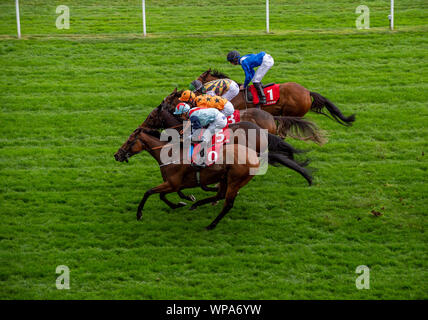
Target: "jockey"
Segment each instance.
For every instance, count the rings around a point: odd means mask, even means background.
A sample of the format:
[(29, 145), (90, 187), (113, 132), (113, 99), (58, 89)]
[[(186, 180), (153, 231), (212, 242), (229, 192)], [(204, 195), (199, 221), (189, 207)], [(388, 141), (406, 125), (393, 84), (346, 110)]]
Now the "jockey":
[(221, 112), (227, 117), (231, 116), (234, 112), (234, 108), (232, 103), (226, 99), (222, 97), (218, 96), (213, 96), (206, 94), (200, 95), (196, 97), (195, 93), (189, 90), (185, 90), (182, 94), (179, 100), (190, 104), (191, 107), (206, 108), (215, 108)]
[[(235, 50), (228, 53), (227, 57), (227, 61), (235, 65), (241, 65), (245, 73), (245, 81), (243, 87), (246, 88), (250, 82), (253, 82), (259, 96), (260, 104), (266, 104), (266, 98), (262, 86), (261, 81), (264, 76), (271, 67), (273, 66), (274, 62), (273, 58), (268, 54), (264, 52), (261, 52), (257, 54), (251, 54), (245, 55), (241, 57), (238, 51)], [(255, 73), (254, 69), (255, 67), (259, 67)]]
[[(213, 135), (224, 128), (227, 124), (227, 120), (225, 116), (219, 111), (215, 108), (195, 108), (191, 109), (190, 105), (184, 103), (180, 103), (176, 106), (176, 110), (174, 111), (174, 115), (179, 115), (184, 120), (190, 120), (192, 128), (192, 133), (191, 137), (192, 141), (210, 142)], [(197, 130), (202, 128), (206, 128), (201, 138), (196, 136)]]
[(226, 99), (230, 101), (239, 94), (239, 85), (234, 81), (230, 79), (219, 79), (208, 82), (204, 84), (199, 80), (195, 80), (189, 85), (189, 89), (196, 94), (207, 94), (213, 96), (219, 96)]

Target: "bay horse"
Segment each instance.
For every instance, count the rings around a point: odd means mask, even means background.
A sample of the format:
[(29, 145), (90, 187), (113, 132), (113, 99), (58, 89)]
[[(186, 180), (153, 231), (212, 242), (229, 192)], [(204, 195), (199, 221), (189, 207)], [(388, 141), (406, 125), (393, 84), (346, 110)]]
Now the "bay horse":
[[(261, 107), (273, 116), (285, 116), (302, 117), (309, 111), (321, 114), (333, 119), (339, 123), (346, 126), (351, 126), (355, 119), (355, 114), (348, 117), (344, 116), (340, 110), (329, 100), (318, 93), (310, 91), (299, 84), (293, 82), (279, 83), (280, 97), (276, 104)], [(219, 79), (230, 79), (227, 75), (216, 70), (212, 70), (210, 69), (202, 73), (197, 79), (203, 83), (205, 83)], [(256, 106), (246, 101), (245, 90), (240, 90), (239, 94), (231, 101), (235, 108), (240, 110), (250, 108), (255, 108)], [(330, 115), (323, 112), (323, 108), (326, 108)]]
[[(185, 155), (182, 149), (180, 152), (180, 163), (172, 163), (164, 165), (161, 160), (161, 148), (165, 146), (169, 142), (161, 141), (156, 137), (150, 134), (151, 132), (142, 127), (138, 127), (115, 155), (116, 160), (122, 162), (128, 159), (127, 155), (132, 156), (144, 150), (148, 151), (159, 164), (161, 173), (164, 178), (163, 183), (147, 191), (140, 202), (137, 211), (137, 220), (141, 220), (144, 206), (149, 196), (159, 193), (162, 200), (169, 206), (174, 209), (181, 207), (183, 205), (171, 203), (165, 196), (170, 193), (179, 192), (181, 189), (199, 187), (200, 183), (208, 184), (219, 183), (219, 187), (216, 196), (201, 200), (193, 204), (192, 209), (204, 204), (220, 200), (225, 199), (224, 205), (220, 213), (206, 228), (208, 231), (214, 229), (221, 219), (232, 209), (234, 202), (239, 190), (247, 184), (254, 176), (250, 174), (250, 168), (259, 168), (259, 160), (255, 151), (238, 144), (233, 144), (225, 145), (216, 163), (199, 171), (200, 173), (199, 182), (194, 170), (190, 164), (184, 164), (183, 161)], [(234, 164), (229, 164), (223, 163), (227, 156), (227, 153), (234, 153)], [(245, 154), (245, 163), (238, 162), (239, 154)]]
[[(304, 167), (309, 163), (309, 159), (301, 163), (295, 161), (294, 156), (296, 154), (304, 153), (305, 151), (296, 149), (276, 135), (268, 133), (267, 141), (268, 157), (268, 163), (272, 165), (280, 165), (285, 166), (297, 172), (305, 178), (310, 186), (312, 182), (312, 178), (309, 172)], [(160, 130), (171, 128), (182, 128), (183, 123), (175, 117), (166, 109), (160, 105), (152, 111), (140, 126), (141, 127), (146, 127), (151, 129)], [(257, 139), (255, 146), (255, 151), (259, 153), (261, 151), (266, 149), (266, 147), (261, 140), (261, 135), (260, 128), (257, 124), (250, 122), (243, 121), (229, 125), (229, 129), (234, 132), (240, 129), (248, 136), (249, 130), (255, 130), (256, 134), (255, 138)], [(206, 191), (214, 191), (212, 188), (202, 185), (202, 189)], [(239, 137), (235, 136), (235, 143), (240, 143)]]
[[(279, 116), (275, 117), (263, 110), (256, 108), (251, 108), (249, 109), (240, 110), (240, 115), (241, 121), (251, 122), (257, 124), (260, 128), (265, 129), (271, 134), (278, 135), (283, 139), (287, 136), (301, 140), (310, 140), (320, 145), (326, 144), (327, 139), (324, 132), (317, 127), (314, 123), (300, 117)], [(161, 104), (161, 107), (168, 110), (172, 114), (174, 111), (177, 104), (181, 102), (179, 99), (183, 91), (176, 88), (168, 96), (164, 98)], [(168, 117), (165, 113), (164, 117)]]

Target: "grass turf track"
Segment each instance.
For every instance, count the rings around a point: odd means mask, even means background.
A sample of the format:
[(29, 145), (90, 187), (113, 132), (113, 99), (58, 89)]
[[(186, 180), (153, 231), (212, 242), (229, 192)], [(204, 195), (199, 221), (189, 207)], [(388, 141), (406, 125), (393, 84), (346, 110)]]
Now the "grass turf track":
[[(55, 8), (61, 1), (48, 5), (43, 1), (28, 1), (21, 5), (23, 41), (14, 40), (15, 26), (13, 2), (1, 1), (0, 6), (0, 215), (0, 298), (5, 299), (323, 299), (427, 299), (427, 154), (427, 51), (428, 47), (426, 18), (428, 7), (425, 1), (399, 1), (396, 5), (396, 32), (386, 30), (389, 1), (365, 1), (371, 10), (371, 30), (357, 31), (355, 27), (357, 1), (271, 1), (271, 35), (264, 35), (264, 1), (250, 1), (245, 6), (226, 1), (207, 9), (208, 1), (199, 2), (202, 6), (190, 7), (194, 1), (154, 1), (147, 1), (149, 38), (142, 40), (139, 1), (77, 1), (71, 2), (71, 30), (55, 29)], [(112, 155), (128, 136), (175, 86), (182, 88), (208, 67), (219, 68), (238, 81), (243, 79), (242, 69), (224, 63), (225, 55), (232, 48), (245, 53), (265, 50), (275, 58), (275, 65), (266, 76), (266, 81), (294, 81), (328, 97), (347, 115), (357, 112), (357, 120), (353, 128), (346, 128), (319, 115), (309, 114), (310, 119), (329, 132), (330, 142), (323, 147), (289, 140), (296, 147), (311, 149), (312, 166), (316, 168), (314, 186), (308, 187), (301, 177), (286, 168), (270, 168), (266, 175), (256, 177), (240, 192), (231, 211), (211, 233), (202, 229), (218, 214), (220, 207), (205, 206), (193, 212), (183, 209), (172, 211), (155, 196), (148, 199), (142, 222), (135, 221), (135, 211), (144, 191), (162, 182), (157, 165), (147, 153), (136, 155), (127, 165), (115, 162)], [(55, 286), (55, 267), (62, 264), (69, 266), (71, 273), (71, 289), (59, 291)], [(371, 267), (370, 290), (356, 290), (355, 269), (359, 264)], [(208, 194), (195, 189), (193, 193), (200, 199)], [(376, 218), (369, 213), (374, 209), (384, 214)]]

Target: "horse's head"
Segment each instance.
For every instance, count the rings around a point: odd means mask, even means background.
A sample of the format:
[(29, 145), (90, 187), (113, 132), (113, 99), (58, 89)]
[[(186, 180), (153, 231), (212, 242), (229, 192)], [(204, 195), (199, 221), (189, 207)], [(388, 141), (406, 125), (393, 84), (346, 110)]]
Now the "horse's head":
[(214, 80), (223, 79), (229, 79), (229, 77), (225, 74), (217, 70), (211, 70), (211, 67), (210, 69), (201, 74), (198, 79), (200, 81), (203, 83), (206, 83)]
[(164, 99), (161, 104), (161, 108), (165, 110), (165, 109), (171, 112), (171, 113), (175, 111), (174, 110), (177, 104), (181, 102), (179, 99), (180, 98), (183, 91), (184, 90), (179, 90), (178, 92), (176, 87), (173, 92), (171, 94), (164, 98)]
[(159, 105), (159, 106), (152, 110), (140, 127), (146, 127), (154, 129), (164, 129), (165, 127), (160, 115), (162, 111), (162, 104)]
[(147, 128), (142, 127), (138, 127), (129, 137), (126, 142), (122, 145), (114, 155), (116, 161), (122, 162), (124, 161), (128, 162), (128, 159), (134, 155), (137, 154), (146, 149), (146, 145), (144, 141), (144, 137), (141, 133), (147, 133), (159, 137), (160, 133), (158, 131)]
[(161, 130), (173, 127), (178, 125), (182, 122), (170, 112), (167, 108), (164, 108), (160, 105), (154, 109), (148, 116), (145, 121), (141, 125), (141, 127), (145, 127), (158, 130)]
[(211, 71), (211, 67), (210, 69), (201, 74), (197, 79), (198, 80), (202, 82), (203, 83), (205, 83), (210, 81), (212, 80), (207, 80), (208, 76), (209, 78)]

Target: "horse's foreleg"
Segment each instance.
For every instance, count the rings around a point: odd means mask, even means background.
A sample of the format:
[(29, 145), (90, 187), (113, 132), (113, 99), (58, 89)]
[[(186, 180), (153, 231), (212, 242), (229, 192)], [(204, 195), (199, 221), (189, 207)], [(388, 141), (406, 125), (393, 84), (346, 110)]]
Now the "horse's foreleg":
[(209, 192), (217, 192), (219, 189), (216, 187), (210, 187), (206, 185), (201, 184), (200, 186), (202, 190)]
[(184, 202), (180, 202), (176, 204), (170, 201), (166, 198), (166, 193), (162, 192), (161, 194), (160, 192), (160, 199), (164, 202), (172, 209), (176, 209), (188, 205)]
[(145, 193), (138, 207), (137, 214), (137, 220), (141, 220), (142, 216), (142, 211), (146, 201), (147, 201), (148, 197), (156, 193), (167, 193), (174, 192), (174, 191), (169, 182), (165, 182), (160, 185), (149, 190)]

